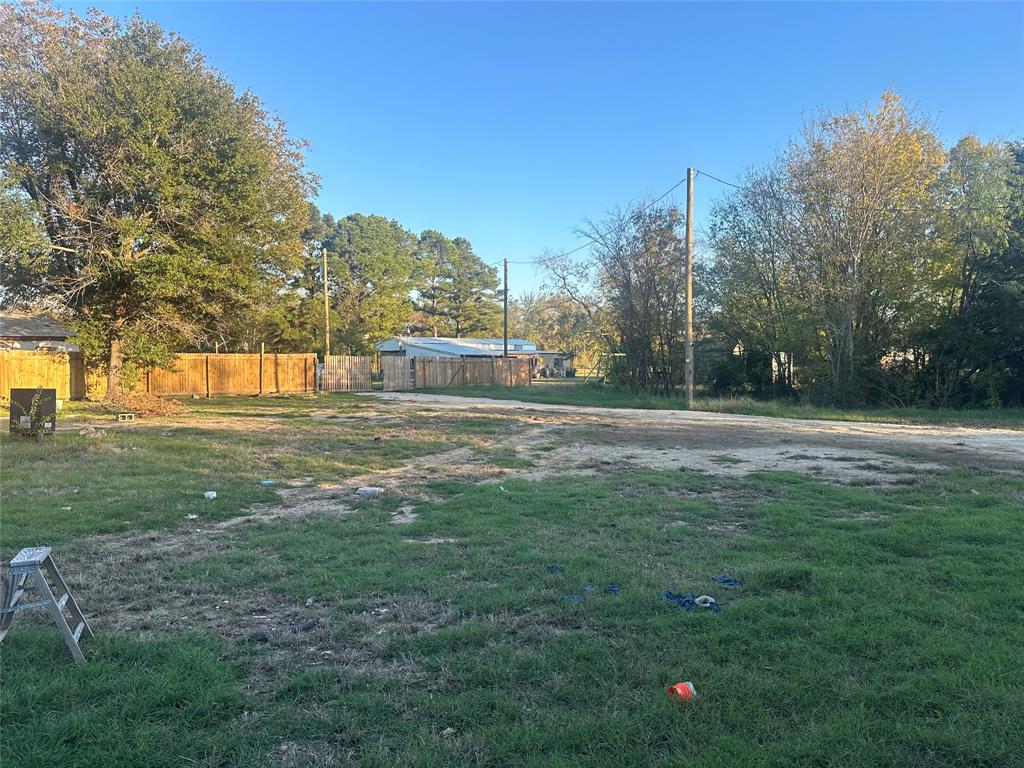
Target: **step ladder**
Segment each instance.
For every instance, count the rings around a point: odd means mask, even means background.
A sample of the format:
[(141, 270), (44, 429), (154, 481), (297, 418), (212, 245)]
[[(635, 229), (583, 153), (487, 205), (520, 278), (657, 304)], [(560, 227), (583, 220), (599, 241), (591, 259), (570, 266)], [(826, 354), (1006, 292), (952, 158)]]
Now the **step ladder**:
[[(69, 650), (77, 663), (85, 663), (85, 657), (78, 642), (83, 635), (92, 638), (93, 634), (77, 602), (69, 590), (52, 557), (51, 547), (32, 547), (23, 549), (7, 563), (3, 564), (3, 577), (0, 581), (0, 643), (6, 637), (17, 614), (28, 609), (43, 607), (47, 609), (61, 633)], [(26, 603), (21, 599), (30, 593), (35, 593), (36, 599)], [(65, 617), (65, 609), (71, 620)], [(59, 594), (54, 594), (55, 588)]]

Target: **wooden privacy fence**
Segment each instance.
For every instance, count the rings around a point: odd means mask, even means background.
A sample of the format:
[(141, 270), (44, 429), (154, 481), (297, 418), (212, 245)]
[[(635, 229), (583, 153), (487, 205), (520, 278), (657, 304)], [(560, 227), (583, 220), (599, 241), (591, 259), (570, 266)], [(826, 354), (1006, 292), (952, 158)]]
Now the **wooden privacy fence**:
[(29, 388), (42, 387), (55, 389), (57, 398), (63, 400), (70, 399), (75, 396), (71, 378), (71, 363), (69, 353), (52, 351), (0, 350), (0, 396), (7, 399), (12, 388)]
[(411, 366), (412, 360), (402, 355), (382, 355), (380, 359), (383, 387), (384, 391), (394, 391), (411, 389), (413, 385), (412, 370)]
[(136, 389), (156, 395), (198, 395), (202, 396), (271, 394), (315, 391), (316, 359), (315, 354), (220, 354), (184, 353), (177, 355), (171, 369), (155, 368), (143, 375)]
[[(164, 396), (252, 395), (315, 391), (316, 359), (315, 354), (221, 354), (183, 353), (177, 355), (169, 368), (156, 368), (142, 374), (134, 390)], [(106, 379), (103, 374), (86, 366), (80, 353), (58, 353), (39, 351), (3, 350), (0, 354), (0, 396), (6, 397), (11, 387), (55, 387), (58, 399), (102, 398), (106, 391)]]
[(412, 387), (417, 388), (437, 388), (467, 386), (528, 386), (531, 382), (531, 372), (529, 360), (510, 358), (467, 359), (441, 358), (415, 358)]
[(320, 389), (324, 391), (334, 392), (355, 391), (371, 391), (371, 381), (372, 358), (367, 356), (328, 355), (325, 360)]

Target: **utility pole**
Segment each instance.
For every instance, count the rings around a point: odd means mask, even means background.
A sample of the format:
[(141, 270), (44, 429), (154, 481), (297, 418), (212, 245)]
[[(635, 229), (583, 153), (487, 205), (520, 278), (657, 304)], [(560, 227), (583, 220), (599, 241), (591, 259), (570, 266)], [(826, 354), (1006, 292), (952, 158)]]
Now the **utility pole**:
[(694, 353), (693, 320), (693, 192), (694, 170), (691, 166), (687, 171), (686, 247), (686, 333), (685, 378), (687, 406), (692, 409), (694, 402)]
[(503, 325), (504, 345), (503, 356), (508, 359), (508, 260), (506, 257), (503, 262), (504, 272), (504, 285), (503, 298), (504, 308)]
[(325, 355), (324, 360), (326, 365), (326, 359), (330, 352), (330, 332), (329, 309), (328, 284), (327, 257), (327, 249), (322, 247), (322, 265), (324, 298), (324, 312), (325, 334)]

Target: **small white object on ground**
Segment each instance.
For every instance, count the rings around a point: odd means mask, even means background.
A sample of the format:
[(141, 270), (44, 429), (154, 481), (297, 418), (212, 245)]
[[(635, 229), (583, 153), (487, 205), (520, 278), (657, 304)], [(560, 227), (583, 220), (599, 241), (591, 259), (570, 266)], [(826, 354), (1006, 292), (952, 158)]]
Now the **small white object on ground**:
[(370, 486), (365, 486), (357, 489), (356, 492), (359, 495), (379, 495), (385, 492), (384, 488), (380, 487)]
[(218, 496), (217, 495), (216, 491), (207, 491), (203, 494), (206, 499), (210, 499), (210, 500), (214, 499)]
[(185, 519), (191, 520), (198, 519), (199, 516), (196, 514), (188, 514)]

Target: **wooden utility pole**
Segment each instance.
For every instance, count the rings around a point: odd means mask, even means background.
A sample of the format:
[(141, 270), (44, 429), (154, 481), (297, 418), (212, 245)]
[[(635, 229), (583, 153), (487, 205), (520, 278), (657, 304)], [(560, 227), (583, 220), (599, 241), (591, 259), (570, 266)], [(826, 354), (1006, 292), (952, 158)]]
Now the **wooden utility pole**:
[(504, 281), (503, 302), (504, 306), (503, 313), (503, 339), (504, 337), (503, 354), (504, 358), (508, 359), (508, 258), (503, 259)]
[(687, 168), (687, 199), (686, 222), (686, 338), (685, 371), (686, 398), (688, 407), (692, 408), (694, 403), (694, 347), (693, 324), (693, 192), (694, 168)]
[(328, 284), (327, 259), (327, 251), (324, 247), (322, 250), (322, 265), (324, 298), (324, 312), (325, 334), (325, 355), (324, 360), (326, 365), (326, 359), (330, 352), (330, 332), (329, 309)]

